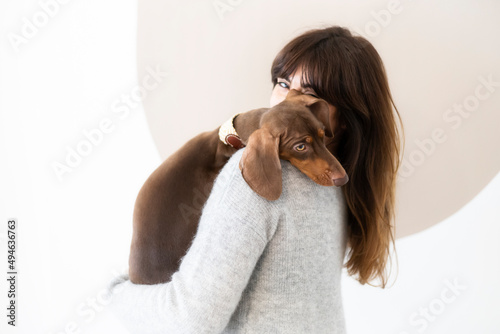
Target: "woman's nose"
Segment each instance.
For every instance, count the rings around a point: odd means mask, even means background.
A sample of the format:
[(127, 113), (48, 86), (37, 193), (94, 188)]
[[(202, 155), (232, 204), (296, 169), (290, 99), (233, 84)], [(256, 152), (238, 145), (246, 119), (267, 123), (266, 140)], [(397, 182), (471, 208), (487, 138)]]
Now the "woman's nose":
[(287, 92), (287, 97), (289, 96), (291, 97), (297, 95), (301, 95), (302, 93), (302, 92), (296, 89), (290, 89), (288, 93)]

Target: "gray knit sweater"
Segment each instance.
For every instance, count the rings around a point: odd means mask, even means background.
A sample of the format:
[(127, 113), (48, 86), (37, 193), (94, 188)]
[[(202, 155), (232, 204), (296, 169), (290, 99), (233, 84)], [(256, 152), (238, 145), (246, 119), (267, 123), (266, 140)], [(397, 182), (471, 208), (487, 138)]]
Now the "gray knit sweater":
[(114, 295), (110, 307), (132, 333), (171, 333), (175, 334), (220, 333), (290, 333), (345, 333), (345, 327), (340, 282), (346, 244), (346, 208), (341, 188), (317, 185), (287, 161), (282, 161), (283, 179), (283, 192), (278, 201), (267, 201), (252, 191), (243, 179), (238, 164), (243, 150), (239, 150), (229, 161), (218, 176), (211, 194), (204, 208), (197, 234), (177, 273), (173, 275), (171, 282), (157, 285), (136, 285), (131, 283), (126, 276), (111, 283), (109, 290)]

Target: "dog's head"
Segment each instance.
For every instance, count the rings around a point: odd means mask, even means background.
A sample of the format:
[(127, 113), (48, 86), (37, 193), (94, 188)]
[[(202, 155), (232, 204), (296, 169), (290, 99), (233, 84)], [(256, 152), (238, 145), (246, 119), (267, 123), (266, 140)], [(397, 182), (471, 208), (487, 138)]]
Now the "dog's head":
[(319, 119), (328, 119), (329, 109), (326, 101), (305, 95), (295, 93), (289, 93), (285, 100), (267, 111), (262, 117), (260, 123), (260, 128), (251, 134), (248, 140), (247, 146), (240, 162), (240, 169), (245, 180), (256, 193), (269, 200), (275, 200), (280, 197), (282, 189), (282, 180), (280, 158), (289, 161), (316, 183), (326, 186), (341, 186), (348, 182), (348, 177), (344, 169), (339, 162), (328, 150), (325, 145), (325, 127)]

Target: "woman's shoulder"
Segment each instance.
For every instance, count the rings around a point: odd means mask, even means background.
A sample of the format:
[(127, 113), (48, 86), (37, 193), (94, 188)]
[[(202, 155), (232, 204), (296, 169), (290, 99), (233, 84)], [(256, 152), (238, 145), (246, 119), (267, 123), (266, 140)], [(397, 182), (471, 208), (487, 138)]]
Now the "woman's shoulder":
[(245, 181), (239, 167), (239, 163), (244, 152), (244, 149), (240, 149), (229, 159), (225, 166), (224, 166), (215, 180), (211, 194), (208, 201), (217, 200), (221, 200), (225, 202), (248, 203), (256, 204), (257, 203), (265, 204), (266, 203), (265, 199), (256, 194)]
[(340, 187), (329, 187), (320, 185), (316, 183), (289, 162), (285, 160), (280, 160), (282, 171), (282, 192), (280, 198), (276, 201), (268, 201), (253, 191), (243, 178), (239, 165), (241, 159), (245, 149), (244, 148), (239, 150), (231, 157), (218, 176), (214, 185), (213, 193), (219, 196), (223, 195), (231, 197), (239, 201), (245, 200), (253, 203), (258, 202), (266, 203), (267, 205), (294, 200), (298, 197), (305, 202), (312, 202), (316, 201), (323, 202), (336, 202), (343, 201), (343, 195)]
[(239, 168), (239, 164), (245, 149), (241, 149), (232, 156), (216, 178), (212, 191), (204, 208), (203, 215), (207, 216), (222, 217), (233, 221), (229, 228), (236, 229), (245, 226), (250, 227), (261, 236), (263, 240), (269, 241), (281, 220), (294, 219), (305, 219), (317, 221), (329, 221), (344, 217), (345, 211), (344, 197), (340, 188), (322, 186), (317, 184), (291, 164), (289, 161), (281, 160), (282, 174), (282, 193), (278, 200), (272, 201), (265, 199), (252, 190), (245, 181)]

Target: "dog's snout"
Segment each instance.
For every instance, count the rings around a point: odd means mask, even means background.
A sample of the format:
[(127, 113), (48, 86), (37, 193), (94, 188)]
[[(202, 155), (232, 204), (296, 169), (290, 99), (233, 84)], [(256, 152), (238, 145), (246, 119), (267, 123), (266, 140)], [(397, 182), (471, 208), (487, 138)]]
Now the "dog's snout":
[(334, 179), (333, 181), (336, 187), (337, 186), (342, 186), (346, 184), (349, 180), (349, 178), (347, 174), (345, 174), (345, 176), (341, 178)]

